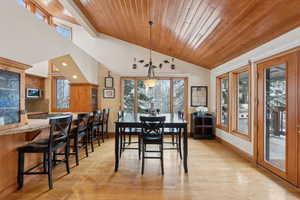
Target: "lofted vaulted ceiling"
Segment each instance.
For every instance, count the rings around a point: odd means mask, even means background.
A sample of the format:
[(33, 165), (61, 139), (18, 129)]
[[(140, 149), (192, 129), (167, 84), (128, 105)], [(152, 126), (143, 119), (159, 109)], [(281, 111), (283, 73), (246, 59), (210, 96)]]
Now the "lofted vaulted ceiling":
[(271, 40), (299, 26), (300, 26), (300, 0), (73, 0), (81, 10), (97, 31), (125, 41), (149, 48), (149, 28), (148, 21), (151, 19), (154, 23), (152, 48), (156, 51), (197, 65), (211, 69), (232, 59)]

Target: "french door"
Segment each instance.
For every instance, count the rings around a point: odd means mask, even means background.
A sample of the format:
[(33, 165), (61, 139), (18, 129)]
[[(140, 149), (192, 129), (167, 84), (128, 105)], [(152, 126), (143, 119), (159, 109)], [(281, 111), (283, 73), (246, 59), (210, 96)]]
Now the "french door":
[(285, 179), (294, 184), (297, 185), (297, 117), (297, 83), (298, 61), (298, 53), (292, 53), (258, 64), (257, 68), (258, 72), (258, 124), (258, 163), (268, 169)]

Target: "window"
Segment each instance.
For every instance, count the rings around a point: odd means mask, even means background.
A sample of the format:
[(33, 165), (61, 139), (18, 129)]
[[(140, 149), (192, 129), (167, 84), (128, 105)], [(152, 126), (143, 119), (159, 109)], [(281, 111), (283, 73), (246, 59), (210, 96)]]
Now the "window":
[(65, 79), (61, 78), (57, 78), (59, 79), (56, 79), (56, 109), (59, 110), (64, 110), (69, 109), (70, 103), (69, 101), (70, 97), (70, 88), (69, 81)]
[(17, 3), (23, 7), (26, 7), (26, 3), (22, 0), (16, 0)]
[(228, 131), (229, 123), (229, 78), (228, 74), (227, 74), (217, 77), (217, 121), (218, 128), (224, 129), (224, 130)]
[(44, 9), (38, 5), (35, 1), (27, 0), (16, 0), (17, 3), (23, 7), (27, 8), (30, 12), (32, 12), (38, 19), (46, 22), (47, 24), (52, 25), (52, 15), (51, 15)]
[(144, 80), (138, 80), (137, 92), (138, 98), (138, 113), (148, 113), (148, 110), (152, 107), (157, 110), (161, 113), (170, 113), (170, 80), (158, 80), (154, 88), (149, 88), (144, 86)]
[(69, 27), (64, 26), (60, 25), (56, 25), (55, 28), (56, 31), (62, 36), (67, 39), (72, 40), (72, 29)]
[(250, 108), (251, 108), (250, 88), (251, 84), (250, 66), (246, 66), (222, 75), (217, 78), (217, 127), (224, 130), (242, 137), (243, 139), (251, 140), (250, 122), (251, 116)]
[(184, 111), (185, 104), (184, 100), (185, 92), (185, 81), (182, 79), (173, 79), (173, 112), (178, 113), (176, 112), (183, 111)]
[(229, 80), (228, 78), (225, 78), (221, 79), (221, 124), (225, 126), (228, 126), (229, 124)]
[(232, 109), (233, 118), (232, 125), (232, 133), (236, 133), (241, 135), (243, 136), (247, 136), (250, 140), (250, 84), (250, 71), (248, 66), (236, 70), (231, 73), (232, 75), (232, 87), (233, 89), (232, 94), (233, 98), (232, 101), (232, 105), (234, 105)]
[(140, 77), (138, 78), (121, 78), (122, 88), (122, 108), (125, 112), (138, 113), (148, 113), (148, 110), (152, 107), (161, 113), (166, 113), (182, 111), (183, 112), (185, 111), (186, 103), (185, 90), (186, 92), (187, 83), (186, 85), (187, 79), (185, 78), (162, 78), (158, 80), (154, 88), (149, 88), (144, 86), (144, 82), (145, 78)]

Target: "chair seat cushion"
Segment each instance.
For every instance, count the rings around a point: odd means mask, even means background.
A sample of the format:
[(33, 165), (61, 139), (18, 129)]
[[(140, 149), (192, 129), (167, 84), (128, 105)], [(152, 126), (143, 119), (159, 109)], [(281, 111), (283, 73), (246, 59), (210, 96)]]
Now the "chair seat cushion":
[[(77, 128), (73, 128), (71, 131), (71, 134), (70, 132), (69, 138), (74, 139), (76, 137), (77, 133)], [(78, 137), (82, 137), (86, 135), (86, 131), (83, 131), (78, 133)]]
[(141, 133), (141, 129), (139, 128), (125, 128), (122, 132), (126, 134), (127, 135), (139, 135), (137, 134)]
[(33, 153), (38, 152), (36, 153), (41, 152), (47, 152), (48, 150), (48, 145), (46, 144), (42, 144), (36, 143), (34, 142), (18, 148), (18, 151), (21, 152), (31, 152)]
[(179, 133), (178, 129), (174, 128), (166, 128), (164, 129), (164, 133), (165, 135), (172, 134), (172, 135), (175, 134), (179, 134)]
[(93, 125), (94, 126), (98, 126), (103, 125), (103, 121), (96, 121), (92, 123)]
[(143, 143), (148, 144), (158, 144), (162, 142), (162, 137), (160, 136), (145, 136), (141, 139), (143, 139)]

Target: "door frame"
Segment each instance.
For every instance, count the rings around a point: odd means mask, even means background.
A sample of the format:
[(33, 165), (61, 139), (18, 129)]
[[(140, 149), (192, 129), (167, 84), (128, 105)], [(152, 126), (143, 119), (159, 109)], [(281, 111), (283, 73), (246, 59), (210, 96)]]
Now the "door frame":
[[(297, 120), (297, 109), (289, 107), (289, 105), (297, 105), (297, 95), (292, 96), (292, 94), (297, 94), (297, 89), (300, 93), (300, 87), (297, 88), (297, 81), (297, 74), (300, 73), (297, 66), (298, 60), (298, 56), (300, 60), (300, 53), (295, 52), (289, 54), (274, 58), (257, 64), (255, 69), (257, 75), (255, 83), (256, 91), (256, 103), (255, 107), (256, 115), (255, 130), (254, 147), (254, 157), (257, 164), (261, 165), (266, 168), (285, 179), (292, 183), (296, 185), (300, 179), (300, 175), (298, 179), (297, 171), (298, 161), (300, 165), (300, 156), (297, 152), (298, 147), (297, 141), (299, 138), (296, 132)], [(287, 125), (286, 144), (286, 161), (285, 172), (279, 169), (264, 161), (264, 115), (258, 113), (264, 113), (264, 93), (264, 74), (265, 69), (283, 63), (287, 63), (287, 69), (286, 73), (287, 81), (286, 90), (287, 100), (286, 104), (287, 108), (287, 121), (289, 122)], [(299, 158), (297, 161), (297, 156)]]

